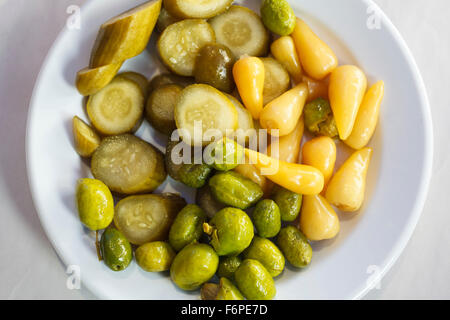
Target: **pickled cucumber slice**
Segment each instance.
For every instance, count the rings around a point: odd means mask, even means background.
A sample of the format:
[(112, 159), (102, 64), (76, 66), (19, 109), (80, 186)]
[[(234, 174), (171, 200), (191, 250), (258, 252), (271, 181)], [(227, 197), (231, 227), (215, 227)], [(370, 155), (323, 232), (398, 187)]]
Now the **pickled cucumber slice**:
[(89, 97), (87, 104), (87, 113), (94, 127), (103, 135), (115, 135), (130, 132), (136, 130), (142, 119), (144, 108), (144, 96), (139, 85), (135, 82), (118, 75), (115, 79), (99, 92)]
[(94, 68), (116, 63), (120, 63), (141, 53), (146, 47), (159, 15), (162, 0), (153, 0), (136, 7), (108, 21), (101, 26), (92, 50), (91, 56), (90, 67)]
[(105, 183), (112, 191), (123, 194), (132, 194), (150, 192), (154, 190), (165, 180), (167, 175), (164, 166), (164, 158), (162, 153), (150, 144), (130, 134), (106, 137), (94, 153), (91, 160), (91, 170), (94, 177), (99, 180)]
[(147, 95), (148, 87), (149, 83), (148, 79), (143, 75), (139, 73), (135, 72), (123, 72), (125, 73), (120, 73), (119, 76), (135, 82), (137, 84), (138, 84), (145, 98)]
[(173, 16), (181, 18), (210, 18), (215, 16), (219, 14), (228, 9), (231, 4), (234, 0), (164, 0), (164, 6)]
[(164, 64), (173, 72), (179, 75), (186, 76), (193, 76), (195, 61), (198, 52), (204, 45), (215, 41), (214, 31), (206, 21), (199, 19), (187, 19), (173, 24), (166, 28), (158, 40), (157, 45), (159, 54)]
[[(238, 127), (238, 113), (232, 103), (223, 93), (209, 85), (199, 84), (194, 84), (184, 89), (181, 93), (175, 108), (174, 114), (177, 127), (180, 131), (180, 134), (186, 143), (196, 146), (206, 145), (213, 141), (213, 137), (209, 138), (204, 135), (213, 131), (206, 132), (211, 129), (214, 130), (223, 137), (227, 134), (231, 134)], [(202, 134), (194, 134), (194, 126), (197, 123)]]
[(176, 129), (176, 126), (174, 118), (174, 111), (175, 105), (180, 94), (183, 89), (180, 85), (170, 84), (157, 89), (152, 92), (146, 104), (145, 113), (146, 118), (155, 129), (164, 134), (169, 135), (172, 131)]
[(93, 129), (87, 124), (83, 120), (76, 116), (74, 116), (72, 121), (73, 125), (73, 132), (74, 138), (75, 148), (78, 154), (83, 157), (90, 157), (98, 147), (100, 145), (101, 139)]
[(226, 46), (231, 50), (238, 60), (242, 55), (257, 56), (263, 56), (267, 54), (269, 41), (269, 34), (267, 30), (264, 26), (259, 16), (251, 10), (245, 7), (233, 5), (229, 10), (217, 16), (210, 20), (210, 23), (215, 33), (217, 42)]
[(96, 93), (110, 83), (113, 78), (114, 78), (121, 67), (123, 63), (117, 63), (91, 69), (87, 68), (80, 70), (77, 74), (76, 81), (76, 85), (77, 89), (81, 95), (86, 96), (92, 95)]
[(162, 6), (157, 22), (156, 27), (159, 32), (163, 32), (168, 26), (181, 20), (181, 19), (176, 17), (172, 15), (163, 7)]
[(114, 223), (117, 228), (124, 234), (128, 241), (136, 245), (141, 245), (152, 241), (167, 240), (170, 228), (178, 212), (186, 205), (186, 200), (175, 194), (166, 193), (161, 195), (155, 194), (132, 196), (125, 198), (118, 202), (115, 208)]
[(264, 85), (263, 94), (263, 104), (266, 105), (267, 104), (285, 92), (290, 88), (291, 82), (290, 77), (288, 73), (281, 63), (274, 59), (270, 57), (266, 58), (260, 58), (264, 65), (265, 73)]
[(250, 134), (247, 130), (254, 129), (254, 124), (253, 119), (251, 114), (234, 96), (227, 94), (227, 96), (232, 103), (235, 107), (238, 114), (238, 127), (236, 133), (237, 142), (241, 142), (240, 138), (244, 137), (244, 140), (242, 142), (246, 142), (249, 138)]

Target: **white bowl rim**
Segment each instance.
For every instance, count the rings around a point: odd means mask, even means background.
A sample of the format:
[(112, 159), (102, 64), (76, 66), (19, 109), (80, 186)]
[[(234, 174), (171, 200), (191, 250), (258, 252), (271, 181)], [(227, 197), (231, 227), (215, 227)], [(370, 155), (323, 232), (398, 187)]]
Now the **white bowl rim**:
[[(387, 259), (380, 269), (379, 277), (373, 279), (373, 283), (366, 283), (351, 299), (356, 300), (361, 299), (373, 288), (374, 282), (380, 281), (393, 266), (407, 245), (416, 227), (422, 213), (428, 193), (432, 172), (434, 145), (433, 127), (430, 107), (426, 88), (422, 77), (416, 62), (408, 46), (398, 30), (380, 7), (372, 0), (360, 0), (368, 6), (375, 8), (388, 31), (392, 34), (407, 59), (407, 63), (414, 77), (414, 80), (419, 88), (420, 104), (424, 117), (424, 132), (425, 136), (424, 143), (424, 164), (421, 185), (409, 219), (402, 232), (401, 236), (387, 256)], [(63, 28), (53, 43), (46, 56), (36, 80), (32, 95), (30, 101), (26, 127), (26, 140), (25, 144), (27, 173), (29, 185), (33, 202), (40, 221), (46, 235), (60, 259), (61, 259), (65, 266), (69, 265), (69, 259), (64, 251), (58, 246), (46, 221), (41, 214), (42, 211), (35, 196), (38, 185), (33, 179), (31, 161), (30, 157), (31, 151), (29, 142), (30, 140), (30, 125), (33, 112), (37, 109), (35, 99), (36, 95), (39, 90), (43, 72), (46, 68), (52, 54), (55, 49), (56, 45), (65, 34), (65, 28)], [(82, 280), (83, 285), (98, 298), (104, 298), (103, 294), (97, 287), (92, 285), (88, 282)], [(82, 10), (87, 8), (93, 1), (89, 1), (81, 6)]]

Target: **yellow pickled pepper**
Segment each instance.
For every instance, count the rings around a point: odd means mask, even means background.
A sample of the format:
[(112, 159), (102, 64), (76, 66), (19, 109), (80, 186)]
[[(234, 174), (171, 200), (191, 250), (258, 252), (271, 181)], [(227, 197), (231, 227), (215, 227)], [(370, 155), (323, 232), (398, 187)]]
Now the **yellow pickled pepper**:
[(233, 76), (239, 93), (244, 105), (250, 112), (254, 119), (259, 119), (263, 106), (263, 93), (265, 74), (264, 64), (259, 58), (246, 56), (238, 60), (233, 67)]
[(267, 151), (267, 155), (274, 158), (287, 162), (292, 163), (297, 163), (299, 158), (300, 149), (304, 131), (304, 120), (301, 116), (296, 127), (289, 135), (277, 138), (279, 139), (270, 144)]
[(308, 75), (317, 80), (322, 80), (336, 68), (338, 64), (338, 60), (332, 49), (313, 32), (307, 24), (301, 19), (297, 18), (296, 25), (292, 34), (291, 35), (293, 39), (303, 68)]
[(357, 115), (352, 133), (344, 142), (353, 149), (361, 149), (367, 145), (372, 137), (378, 122), (380, 108), (384, 95), (384, 81), (379, 81), (368, 90), (364, 98)]
[(312, 139), (304, 144), (302, 150), (302, 160), (303, 164), (309, 165), (314, 167), (320, 170), (324, 174), (325, 186), (328, 183), (333, 173), (334, 168), (336, 160), (336, 145), (333, 139), (329, 137), (325, 136), (321, 136)]
[(353, 153), (338, 170), (329, 183), (326, 193), (326, 199), (333, 205), (345, 212), (354, 212), (360, 209), (364, 200), (367, 173), (373, 152), (373, 148), (365, 148)]
[(346, 140), (350, 135), (353, 129), (357, 115), (366, 91), (367, 85), (367, 80), (365, 74), (358, 67), (350, 65), (340, 66), (333, 71), (330, 77), (329, 90), (329, 98), (331, 106), (341, 140)]
[[(268, 103), (261, 112), (260, 117), (260, 123), (262, 128), (268, 130), (269, 134), (282, 137), (291, 133), (295, 128), (302, 113), (308, 94), (308, 88), (306, 84), (302, 83), (282, 94), (282, 95)], [(278, 133), (274, 131), (272, 130), (278, 130)]]
[[(249, 149), (245, 149), (245, 152), (248, 158), (254, 166), (260, 169), (262, 174), (275, 183), (291, 191), (299, 194), (310, 195), (318, 194), (323, 190), (324, 184), (324, 178), (322, 173), (317, 169), (311, 166), (291, 163), (279, 160)], [(263, 172), (267, 170), (269, 172)]]
[(293, 79), (296, 84), (302, 82), (303, 71), (301, 65), (295, 46), (293, 39), (289, 36), (283, 36), (278, 39), (272, 43), (271, 48), (271, 52), (275, 59), (283, 65), (286, 69)]
[(300, 229), (307, 238), (312, 241), (320, 241), (334, 238), (340, 232), (340, 223), (337, 214), (327, 200), (322, 195), (310, 195), (305, 197), (304, 195), (300, 217), (299, 226)]

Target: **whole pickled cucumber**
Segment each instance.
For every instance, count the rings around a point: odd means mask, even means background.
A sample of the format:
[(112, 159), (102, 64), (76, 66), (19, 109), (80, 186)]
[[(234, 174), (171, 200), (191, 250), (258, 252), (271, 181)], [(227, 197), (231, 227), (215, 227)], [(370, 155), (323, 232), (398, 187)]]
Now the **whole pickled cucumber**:
[(277, 238), (277, 243), (284, 255), (291, 265), (298, 268), (303, 268), (310, 264), (312, 257), (312, 249), (305, 236), (296, 227), (292, 226), (287, 227), (282, 229), (279, 234)]

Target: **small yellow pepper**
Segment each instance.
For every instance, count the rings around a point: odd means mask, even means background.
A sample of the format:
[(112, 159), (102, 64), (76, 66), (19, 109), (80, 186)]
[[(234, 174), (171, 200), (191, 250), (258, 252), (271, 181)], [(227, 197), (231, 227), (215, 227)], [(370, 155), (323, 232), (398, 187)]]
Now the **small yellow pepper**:
[(301, 65), (295, 46), (293, 39), (289, 36), (283, 36), (278, 39), (272, 43), (271, 48), (271, 52), (275, 59), (279, 61), (286, 69), (293, 79), (296, 84), (302, 82), (302, 77), (303, 73)]
[(259, 168), (262, 174), (275, 183), (295, 193), (307, 195), (313, 195), (318, 194), (323, 190), (324, 184), (324, 178), (322, 173), (317, 169), (311, 166), (289, 163), (272, 158), (258, 152), (249, 149), (245, 149), (245, 153), (252, 164)]
[(321, 81), (315, 80), (309, 77), (305, 76), (302, 77), (303, 81), (303, 82), (307, 84), (309, 93), (308, 94), (307, 103), (317, 99), (318, 98), (323, 98), (327, 100), (328, 100), (328, 95), (329, 77), (327, 77)]
[(340, 138), (345, 141), (350, 135), (353, 129), (357, 115), (367, 87), (367, 79), (363, 72), (356, 66), (347, 65), (345, 66), (341, 66), (335, 69), (330, 76), (329, 93), (330, 104), (334, 115)]
[(325, 185), (328, 183), (333, 173), (334, 168), (336, 160), (336, 145), (333, 139), (326, 136), (322, 136), (312, 139), (304, 144), (302, 150), (302, 159), (304, 164), (312, 166), (318, 169), (323, 173), (324, 177)]
[(264, 64), (259, 58), (246, 56), (242, 58), (235, 63), (233, 67), (233, 76), (240, 96), (245, 106), (250, 112), (254, 119), (258, 119), (263, 108), (263, 93), (265, 74)]
[(328, 186), (326, 193), (326, 199), (333, 205), (345, 212), (353, 212), (357, 211), (361, 208), (364, 198), (367, 173), (373, 151), (371, 148), (364, 148), (352, 154), (346, 161), (332, 178)]
[(312, 241), (320, 241), (334, 238), (340, 232), (340, 224), (338, 216), (332, 207), (326, 199), (320, 195), (313, 195), (311, 196), (304, 196), (300, 218), (299, 227), (300, 229), (307, 238)]
[(308, 75), (317, 80), (322, 80), (338, 66), (338, 60), (335, 54), (329, 46), (317, 36), (303, 20), (297, 18), (297, 22), (293, 32), (291, 35), (293, 39), (303, 68)]
[[(308, 94), (308, 88), (306, 84), (301, 83), (272, 101), (265, 106), (260, 115), (260, 121), (261, 127), (268, 130), (269, 134), (282, 137), (291, 133), (295, 128), (302, 113)], [(278, 133), (274, 131), (272, 130), (278, 130)]]
[(352, 133), (345, 142), (346, 144), (354, 149), (361, 149), (367, 145), (372, 137), (378, 122), (380, 107), (384, 94), (384, 81), (379, 81), (368, 90), (364, 98), (357, 115)]
[(293, 163), (297, 163), (298, 161), (300, 150), (302, 140), (304, 131), (304, 120), (301, 116), (296, 127), (289, 135), (277, 138), (279, 139), (271, 143), (268, 148), (267, 154), (272, 157), (286, 162)]

